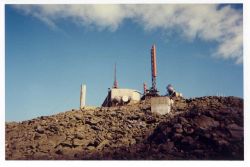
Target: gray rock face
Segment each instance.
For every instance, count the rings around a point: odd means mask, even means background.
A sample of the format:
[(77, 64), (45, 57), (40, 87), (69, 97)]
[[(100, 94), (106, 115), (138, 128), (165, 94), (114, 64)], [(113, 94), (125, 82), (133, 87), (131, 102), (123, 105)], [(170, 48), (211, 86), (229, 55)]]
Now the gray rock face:
[(244, 139), (243, 132), (243, 100), (235, 97), (200, 97), (202, 98), (188, 99), (175, 98), (171, 113), (161, 116), (150, 111), (150, 101), (144, 101), (134, 105), (106, 108), (104, 107), (93, 110), (84, 110), (82, 111), (74, 110), (50, 116), (44, 116), (30, 120), (18, 123), (14, 122), (6, 123), (6, 160), (31, 160), (35, 159), (44, 160), (50, 159), (59, 160), (76, 159), (101, 160), (115, 160), (122, 159), (126, 160), (173, 159), (208, 159), (212, 160), (217, 159), (230, 159), (243, 160), (243, 143)]

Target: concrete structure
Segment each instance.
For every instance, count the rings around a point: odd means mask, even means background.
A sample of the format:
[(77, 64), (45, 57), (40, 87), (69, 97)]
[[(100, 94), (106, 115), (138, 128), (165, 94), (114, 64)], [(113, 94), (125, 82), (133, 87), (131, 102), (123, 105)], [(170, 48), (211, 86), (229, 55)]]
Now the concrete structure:
[(102, 106), (107, 107), (113, 106), (122, 105), (130, 103), (136, 103), (140, 101), (141, 96), (139, 92), (135, 90), (131, 89), (123, 89), (117, 88), (115, 89), (111, 89), (108, 93), (108, 94), (103, 103)]
[(165, 96), (166, 97), (151, 97), (151, 112), (161, 114), (159, 115), (164, 115), (169, 113), (171, 111), (171, 107), (172, 103), (170, 98)]
[(81, 85), (80, 98), (80, 109), (84, 108), (86, 104), (86, 85), (81, 84), (83, 85)]

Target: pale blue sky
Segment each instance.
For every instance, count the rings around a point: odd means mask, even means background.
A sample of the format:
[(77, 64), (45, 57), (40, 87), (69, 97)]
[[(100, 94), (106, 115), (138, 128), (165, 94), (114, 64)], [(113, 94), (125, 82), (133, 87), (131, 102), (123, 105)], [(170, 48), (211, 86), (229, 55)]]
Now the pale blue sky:
[[(107, 89), (113, 85), (113, 72), (114, 64), (117, 63), (117, 75), (119, 87), (135, 89), (142, 91), (144, 81), (151, 86), (150, 65), (150, 50), (152, 43), (156, 44), (158, 72), (157, 87), (161, 94), (165, 94), (165, 86), (170, 83), (186, 97), (192, 97), (214, 95), (219, 92), (227, 96), (234, 96), (243, 97), (243, 80), (242, 49), (242, 5), (220, 5), (214, 8), (209, 5), (203, 5), (202, 13), (193, 5), (179, 9), (174, 6), (170, 9), (177, 11), (172, 15), (163, 12), (171, 8), (160, 8), (156, 11), (150, 9), (158, 6), (129, 6), (125, 8), (113, 7), (103, 14), (100, 8), (85, 8), (81, 6), (71, 8), (56, 5), (52, 6), (16, 6), (6, 5), (5, 11), (6, 23), (6, 71), (6, 121), (20, 121), (44, 115), (50, 115), (79, 107), (79, 95), (81, 83), (85, 83), (87, 87), (87, 105), (100, 106), (107, 94)], [(170, 16), (175, 16), (176, 20), (171, 20)], [(201, 14), (196, 18), (196, 11)], [(158, 17), (150, 18), (153, 14)], [(142, 12), (147, 8), (147, 13)], [(213, 26), (219, 24), (219, 28)]]

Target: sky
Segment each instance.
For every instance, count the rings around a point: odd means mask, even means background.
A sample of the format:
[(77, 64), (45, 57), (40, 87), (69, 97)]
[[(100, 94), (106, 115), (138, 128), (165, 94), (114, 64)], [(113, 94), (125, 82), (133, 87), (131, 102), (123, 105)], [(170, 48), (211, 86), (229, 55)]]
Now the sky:
[(74, 108), (79, 108), (80, 86), (83, 82), (87, 87), (87, 97), (86, 104), (90, 106), (100, 106), (107, 95), (108, 88), (112, 87), (114, 76), (114, 64), (117, 63), (117, 71), (118, 87), (123, 88), (129, 88), (143, 91), (143, 81), (150, 87), (151, 83), (150, 49), (152, 44), (156, 44), (157, 64), (157, 87), (161, 95), (166, 94), (166, 86), (171, 83), (177, 91), (182, 93), (185, 98), (215, 95), (220, 94), (226, 96), (232, 96), (243, 97), (243, 26), (242, 5), (238, 4), (202, 5), (182, 5), (164, 5), (5, 5), (5, 55), (6, 121), (21, 121), (34, 118), (39, 116), (50, 115), (70, 110)]

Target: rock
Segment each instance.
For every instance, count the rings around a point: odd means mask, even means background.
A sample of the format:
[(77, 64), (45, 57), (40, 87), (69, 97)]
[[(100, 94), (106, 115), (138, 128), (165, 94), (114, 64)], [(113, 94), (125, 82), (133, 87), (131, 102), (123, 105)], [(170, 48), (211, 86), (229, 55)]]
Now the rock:
[(87, 146), (90, 142), (90, 140), (81, 140), (76, 138), (72, 140), (74, 141), (72, 142), (74, 146)]
[(41, 134), (44, 133), (44, 129), (39, 125), (35, 127), (36, 132), (41, 133)]
[(64, 147), (72, 147), (72, 142), (68, 140), (66, 140), (60, 143), (60, 145), (62, 145)]
[(212, 138), (211, 137), (211, 134), (206, 134), (208, 133), (204, 134), (204, 137), (208, 139)]
[(164, 135), (168, 135), (172, 132), (172, 128), (170, 127), (164, 127), (162, 130), (162, 131)]
[(189, 122), (189, 121), (183, 117), (179, 117), (179, 119), (178, 117), (179, 123), (184, 124), (190, 123)]
[(234, 123), (232, 124), (227, 125), (227, 129), (230, 130), (243, 131), (243, 127), (238, 126), (238, 125)]
[(136, 140), (132, 138), (130, 140), (130, 145), (132, 145), (136, 144)]
[(107, 133), (106, 137), (108, 140), (112, 140), (113, 138), (112, 139), (112, 134), (111, 133)]
[(147, 124), (151, 124), (156, 122), (156, 119), (154, 117), (150, 116), (146, 118), (146, 122)]
[(74, 116), (76, 120), (82, 120), (82, 115), (78, 113), (79, 114), (75, 114)]
[(61, 156), (65, 158), (63, 159), (74, 159), (75, 151), (75, 149), (78, 153), (77, 146), (76, 148), (66, 147), (62, 147), (61, 150), (63, 156)]
[(220, 125), (219, 122), (214, 120), (213, 118), (205, 116), (206, 115), (203, 115), (195, 117), (194, 121), (196, 126), (202, 129), (206, 129), (210, 128), (217, 127)]
[(108, 140), (104, 140), (95, 148), (98, 150), (102, 150), (104, 146), (109, 144), (109, 141)]
[(91, 125), (91, 128), (94, 130), (100, 131), (101, 129), (99, 126)]
[(92, 151), (96, 149), (94, 146), (89, 146), (88, 145), (87, 150)]
[(182, 125), (178, 123), (179, 124), (175, 124), (173, 127), (176, 133), (182, 133), (183, 132)]
[(114, 111), (111, 111), (110, 114), (112, 116), (116, 116), (118, 114)]
[(47, 156), (48, 154), (44, 152), (35, 152), (33, 155), (34, 159), (47, 159)]
[(41, 134), (37, 133), (35, 133), (34, 138), (34, 140), (36, 140), (40, 138), (41, 136)]
[(214, 111), (210, 110), (208, 112), (207, 110), (205, 114), (210, 117), (215, 118), (215, 114)]
[(48, 136), (48, 142), (52, 144), (53, 144), (54, 147), (58, 145), (64, 141), (66, 140), (66, 135), (55, 135), (51, 136)]
[(176, 142), (176, 141), (180, 141), (183, 137), (182, 134), (178, 133), (174, 133), (173, 138), (172, 136), (172, 140)]
[(58, 126), (57, 124), (51, 124), (53, 125), (49, 125), (48, 130), (55, 133), (56, 132), (60, 131), (61, 130)]
[(62, 149), (58, 149), (54, 152), (57, 154), (62, 155), (63, 153)]
[(132, 115), (127, 118), (130, 120), (138, 120), (140, 117), (140, 115), (139, 115), (135, 114), (137, 115)]
[(94, 125), (98, 125), (96, 124), (102, 121), (98, 118), (91, 117), (93, 118), (89, 119), (86, 119), (85, 122), (87, 124)]
[(166, 142), (165, 144), (161, 144), (160, 148), (159, 149), (163, 151), (169, 152), (173, 152), (172, 151), (174, 147), (174, 142)]
[(229, 142), (223, 139), (218, 139), (217, 142), (219, 146), (229, 146)]
[(188, 136), (184, 137), (181, 141), (182, 144), (186, 144), (191, 145), (195, 143), (193, 142), (195, 142), (191, 136)]
[(194, 133), (194, 129), (191, 127), (185, 127), (183, 128), (185, 133), (189, 135), (193, 133)]
[(38, 147), (39, 151), (45, 153), (47, 153), (54, 149), (54, 145), (52, 145), (52, 144), (48, 142), (45, 142), (38, 145)]
[(126, 138), (121, 138), (120, 142), (121, 140), (121, 142), (124, 146), (128, 146), (130, 143), (130, 139), (125, 137)]
[(139, 124), (141, 128), (145, 128), (146, 127), (146, 123), (144, 122), (139, 122)]
[(40, 124), (42, 126), (47, 126), (47, 121), (46, 120), (42, 120)]
[(229, 130), (230, 133), (233, 138), (239, 140), (243, 139), (243, 131)]
[(203, 155), (204, 151), (205, 150), (198, 149), (196, 149), (192, 152), (197, 155), (199, 155), (197, 156)]
[(186, 109), (187, 106), (186, 103), (180, 103), (176, 104), (176, 107), (178, 111), (182, 111)]
[(243, 131), (243, 127), (241, 127), (236, 124), (229, 124), (227, 127), (227, 128), (231, 135), (233, 139), (238, 140), (244, 139), (243, 138), (244, 133), (243, 135), (244, 132)]
[(83, 139), (84, 138), (84, 134), (80, 132), (76, 132), (75, 134), (75, 138), (79, 139)]

